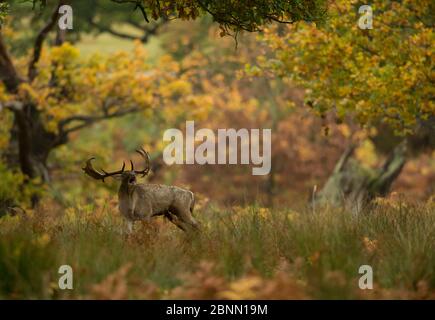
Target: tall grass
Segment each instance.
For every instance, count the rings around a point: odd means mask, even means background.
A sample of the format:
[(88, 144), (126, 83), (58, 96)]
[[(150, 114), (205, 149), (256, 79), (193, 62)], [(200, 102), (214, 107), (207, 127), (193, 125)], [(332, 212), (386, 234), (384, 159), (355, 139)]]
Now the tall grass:
[[(385, 202), (356, 217), (342, 210), (317, 208), (315, 215), (310, 210), (299, 212), (284, 209), (272, 210), (255, 206), (243, 208), (238, 207), (224, 209), (211, 206), (197, 210), (196, 215), (201, 222), (203, 231), (200, 235), (188, 236), (163, 219), (158, 218), (151, 223), (137, 223), (132, 234), (125, 234), (122, 221), (114, 205), (98, 204), (62, 209), (47, 205), (22, 217), (5, 216), (0, 219), (0, 299), (27, 298), (64, 299), (87, 298), (158, 298), (162, 299), (175, 298), (223, 298), (228, 299), (261, 298), (355, 299), (368, 298), (435, 298), (435, 212), (433, 203), (415, 205)], [(60, 290), (58, 286), (58, 267), (69, 264), (74, 270), (74, 290)], [(374, 290), (361, 290), (358, 286), (358, 270), (361, 265), (371, 265), (374, 273)]]

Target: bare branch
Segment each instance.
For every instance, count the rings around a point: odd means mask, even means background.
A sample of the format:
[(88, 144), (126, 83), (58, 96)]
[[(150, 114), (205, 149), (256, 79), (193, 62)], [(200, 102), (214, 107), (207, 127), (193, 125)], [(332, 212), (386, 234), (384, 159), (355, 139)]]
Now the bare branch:
[(43, 43), (47, 36), (49, 32), (53, 29), (56, 24), (59, 14), (59, 7), (65, 3), (63, 0), (59, 0), (59, 2), (52, 14), (50, 20), (38, 34), (35, 41), (33, 53), (32, 58), (29, 64), (28, 71), (28, 77), (30, 82), (36, 77), (37, 73), (36, 65), (40, 58)]
[[(95, 116), (85, 115), (78, 115), (72, 116), (63, 120), (59, 122), (58, 127), (60, 135), (64, 136), (69, 134), (69, 133), (77, 131), (89, 126), (97, 122), (113, 118), (121, 117), (129, 114), (137, 112), (141, 109), (135, 106), (133, 107), (127, 108), (108, 114), (104, 114)], [(79, 122), (79, 124), (67, 128), (67, 126), (75, 122)]]
[(19, 76), (16, 70), (10, 57), (2, 36), (1, 29), (0, 30), (0, 80), (3, 81), (8, 91), (13, 93), (17, 91), (19, 84), (23, 81)]
[(4, 109), (8, 109), (12, 111), (22, 111), (24, 107), (23, 103), (18, 101), (7, 101), (9, 102), (1, 103), (0, 101), (0, 112)]
[(111, 28), (97, 23), (90, 19), (89, 22), (89, 24), (97, 29), (101, 32), (105, 32), (117, 37), (124, 39), (133, 40), (140, 40), (140, 37), (125, 33), (116, 31)]
[(160, 27), (169, 21), (165, 19), (157, 22), (151, 26), (142, 26), (139, 24), (132, 22), (133, 21), (127, 22), (136, 28), (140, 29), (143, 33), (143, 36), (138, 36), (127, 33), (117, 31), (107, 26), (102, 25), (96, 22), (89, 18), (89, 24), (96, 28), (101, 32), (106, 32), (114, 36), (125, 39), (132, 40), (138, 40), (142, 42), (142, 43), (146, 43), (149, 39), (149, 37), (155, 35)]

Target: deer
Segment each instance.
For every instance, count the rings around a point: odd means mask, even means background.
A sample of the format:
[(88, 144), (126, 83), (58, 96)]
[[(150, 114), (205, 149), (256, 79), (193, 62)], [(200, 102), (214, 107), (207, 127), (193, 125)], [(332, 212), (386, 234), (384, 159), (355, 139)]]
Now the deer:
[(135, 151), (145, 160), (145, 168), (142, 170), (135, 170), (132, 159), (130, 162), (131, 170), (125, 170), (125, 160), (121, 169), (117, 171), (108, 172), (102, 169), (98, 171), (93, 167), (92, 162), (96, 157), (89, 158), (82, 169), (86, 175), (94, 179), (103, 181), (104, 184), (106, 178), (111, 177), (121, 181), (118, 192), (119, 210), (121, 214), (127, 221), (128, 233), (133, 232), (133, 223), (138, 220), (149, 221), (154, 217), (162, 215), (179, 228), (186, 232), (195, 231), (199, 231), (199, 223), (192, 217), (195, 201), (194, 194), (190, 191), (176, 186), (156, 184), (143, 184), (136, 181), (138, 176), (144, 177), (150, 173), (150, 158), (148, 152), (141, 148)]

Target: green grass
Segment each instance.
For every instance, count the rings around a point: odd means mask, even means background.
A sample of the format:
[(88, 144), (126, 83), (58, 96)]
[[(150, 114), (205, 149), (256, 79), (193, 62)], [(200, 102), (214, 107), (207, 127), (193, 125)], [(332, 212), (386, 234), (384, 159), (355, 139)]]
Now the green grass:
[[(257, 207), (223, 209), (215, 207), (199, 209), (195, 214), (202, 223), (202, 235), (187, 236), (164, 219), (157, 219), (151, 224), (136, 224), (133, 234), (120, 234), (124, 227), (116, 209), (109, 206), (79, 206), (65, 210), (47, 206), (25, 218), (7, 217), (0, 218), (0, 298), (223, 298), (304, 298), (319, 299), (402, 298), (434, 298), (435, 286), (435, 211), (432, 205), (394, 205), (382, 205), (357, 217), (340, 210), (325, 209), (313, 215), (310, 211), (297, 213), (290, 210), (269, 210)], [(59, 265), (70, 264), (74, 271), (74, 290), (61, 291), (57, 286)], [(359, 267), (367, 264), (373, 267), (374, 275), (374, 290), (362, 290), (358, 289)]]
[[(90, 34), (82, 36), (81, 40), (77, 44), (77, 48), (79, 49), (82, 56), (86, 57), (96, 53), (107, 55), (123, 50), (128, 52), (133, 50), (135, 45), (134, 41), (114, 36), (107, 33), (100, 33), (102, 34), (94, 35)], [(155, 61), (160, 56), (164, 53), (163, 49), (161, 47), (159, 37), (151, 37), (148, 42), (144, 45), (147, 50), (151, 62)], [(134, 35), (137, 34), (132, 29), (125, 26), (118, 26), (119, 31)]]

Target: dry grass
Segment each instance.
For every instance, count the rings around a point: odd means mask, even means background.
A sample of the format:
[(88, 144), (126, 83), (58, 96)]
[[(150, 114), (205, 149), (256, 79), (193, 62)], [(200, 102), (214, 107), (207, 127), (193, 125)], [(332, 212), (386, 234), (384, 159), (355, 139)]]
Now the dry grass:
[[(62, 209), (48, 203), (24, 217), (4, 217), (0, 219), (0, 298), (95, 299), (291, 299), (369, 299), (374, 298), (435, 299), (435, 207), (433, 202), (416, 205), (380, 200), (377, 207), (357, 217), (338, 210), (323, 209), (315, 214), (288, 210), (270, 210), (258, 207), (224, 209), (205, 205), (195, 214), (202, 223), (203, 232), (200, 236), (188, 237), (164, 219), (156, 219), (151, 224), (137, 223), (132, 235), (120, 234), (123, 226), (113, 201), (96, 200), (95, 204)], [(359, 290), (358, 285), (358, 267), (364, 264), (372, 265), (374, 272), (374, 290)], [(74, 290), (59, 290), (57, 283), (59, 278), (58, 267), (64, 264), (70, 264), (74, 271)]]

